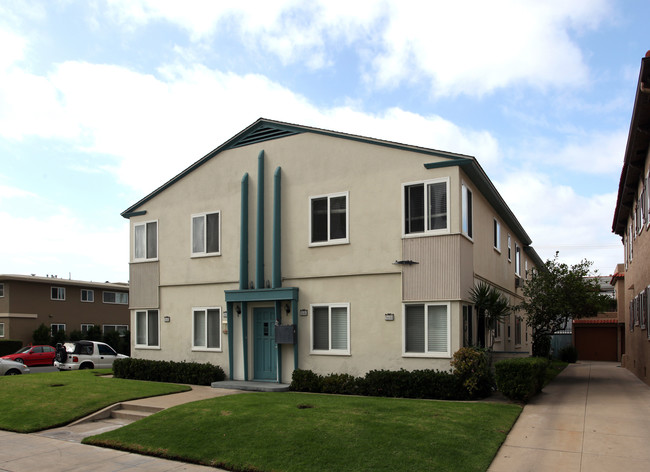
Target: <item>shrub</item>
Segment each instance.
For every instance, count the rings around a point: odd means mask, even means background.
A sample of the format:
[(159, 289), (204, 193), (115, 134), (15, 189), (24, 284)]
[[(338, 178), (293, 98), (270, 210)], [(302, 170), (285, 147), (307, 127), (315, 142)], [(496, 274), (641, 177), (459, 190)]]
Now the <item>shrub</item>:
[(484, 350), (468, 347), (464, 347), (455, 352), (451, 364), (455, 374), (459, 379), (466, 390), (470, 398), (482, 398), (490, 395), (492, 390), (493, 380), (490, 368), (487, 354)]
[(39, 327), (33, 332), (33, 340), (35, 345), (45, 345), (50, 343), (50, 337), (51, 339), (50, 330), (44, 323), (41, 323)]
[(162, 382), (179, 383), (197, 385), (211, 385), (212, 382), (225, 380), (225, 374), (222, 368), (216, 365), (205, 363), (161, 361), (127, 358), (125, 359), (116, 359), (113, 364), (113, 372), (115, 377), (130, 379)]
[(562, 348), (559, 353), (559, 357), (561, 361), (571, 363), (575, 363), (578, 359), (578, 352), (575, 346), (569, 345)]
[(532, 358), (526, 358), (506, 359), (495, 363), (495, 372), (497, 389), (503, 393), (507, 398), (517, 401), (526, 401), (541, 390), (544, 382), (546, 369), (548, 365), (548, 360), (544, 358), (530, 357)]
[(532, 348), (533, 352), (533, 356), (537, 357), (550, 358), (551, 342), (551, 337), (547, 335), (541, 336), (534, 341)]
[(355, 377), (348, 374), (330, 374), (326, 376), (321, 376), (308, 370), (294, 370), (290, 390), (319, 393), (348, 394), (389, 397), (445, 399), (466, 399), (470, 398), (467, 391), (458, 377), (449, 372), (443, 372), (429, 369), (425, 370), (407, 371), (403, 369), (398, 371), (380, 370), (372, 370), (363, 377)]
[(0, 340), (0, 356), (16, 353), (22, 346), (22, 342), (17, 340)]
[(322, 378), (310, 370), (305, 370), (297, 369), (293, 371), (292, 377), (292, 381), (290, 385), (290, 390), (305, 392), (321, 392), (321, 384)]

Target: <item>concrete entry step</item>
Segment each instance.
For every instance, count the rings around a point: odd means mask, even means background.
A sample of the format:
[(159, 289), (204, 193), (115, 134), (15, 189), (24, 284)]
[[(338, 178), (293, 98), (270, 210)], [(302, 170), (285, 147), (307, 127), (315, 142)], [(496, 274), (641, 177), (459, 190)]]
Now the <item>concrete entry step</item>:
[(146, 406), (134, 405), (126, 405), (120, 404), (120, 408), (115, 409), (111, 410), (110, 417), (124, 420), (135, 421), (144, 418), (158, 411), (162, 411), (162, 408), (158, 408)]

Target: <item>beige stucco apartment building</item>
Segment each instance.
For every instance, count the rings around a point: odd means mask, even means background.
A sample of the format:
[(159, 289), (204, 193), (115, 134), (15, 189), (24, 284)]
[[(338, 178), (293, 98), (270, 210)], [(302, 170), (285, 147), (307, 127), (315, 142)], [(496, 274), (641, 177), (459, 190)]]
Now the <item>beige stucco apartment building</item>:
[(612, 228), (613, 232), (621, 236), (624, 247), (624, 290), (621, 290), (626, 300), (619, 299), (626, 311), (626, 321), (625, 353), (622, 360), (623, 365), (633, 372), (643, 381), (650, 385), (650, 302), (650, 165), (648, 157), (650, 142), (650, 50), (642, 60), (630, 127), (618, 192), (618, 196)]
[(129, 329), (128, 284), (120, 283), (107, 283), (73, 280), (54, 277), (41, 277), (33, 275), (22, 275), (0, 274), (0, 339), (20, 340), (25, 345), (32, 343), (33, 333), (41, 324), (45, 324), (53, 334), (62, 330), (68, 335), (73, 331), (85, 331), (92, 326), (100, 326), (103, 333), (114, 331), (125, 331)]
[(542, 263), (533, 248), (529, 237), (473, 157), (268, 120), (260, 119), (121, 214), (131, 222), (130, 303), (133, 337), (132, 356), (141, 358), (209, 362), (222, 366), (231, 379), (289, 382), (295, 368), (359, 375), (373, 369), (448, 369), (451, 355), (463, 345), (489, 343), (495, 335), (495, 350), (528, 353), (531, 341), (522, 318), (513, 315), (494, 333), (487, 333), (469, 300), (469, 290), (480, 280), (499, 288), (515, 305), (522, 297), (522, 282), (533, 268)]

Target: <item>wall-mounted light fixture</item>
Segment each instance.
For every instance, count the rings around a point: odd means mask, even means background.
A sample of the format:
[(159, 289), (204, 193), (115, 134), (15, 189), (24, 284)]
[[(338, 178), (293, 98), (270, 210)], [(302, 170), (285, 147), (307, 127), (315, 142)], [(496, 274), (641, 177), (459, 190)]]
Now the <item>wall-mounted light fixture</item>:
[(299, 315), (302, 316), (307, 316), (308, 314), (308, 310), (306, 309), (300, 309), (299, 311)]
[(241, 305), (236, 305), (235, 310), (237, 315), (241, 315)]
[(291, 311), (290, 305), (287, 302), (284, 307), (286, 314), (289, 314)]
[(385, 316), (385, 321), (394, 321), (395, 315), (392, 313), (387, 313), (383, 316)]
[(171, 320), (170, 316), (164, 316), (164, 321), (165, 323), (169, 323)]

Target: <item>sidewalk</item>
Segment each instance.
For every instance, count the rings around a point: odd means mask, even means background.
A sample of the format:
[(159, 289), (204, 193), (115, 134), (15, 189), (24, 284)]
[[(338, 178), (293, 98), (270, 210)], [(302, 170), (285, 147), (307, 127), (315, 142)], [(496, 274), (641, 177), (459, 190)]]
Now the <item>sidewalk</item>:
[(595, 362), (585, 362), (570, 365), (550, 384), (526, 406), (488, 470), (490, 472), (557, 472), (589, 472), (635, 470), (647, 470), (650, 459), (650, 388), (617, 363)]

